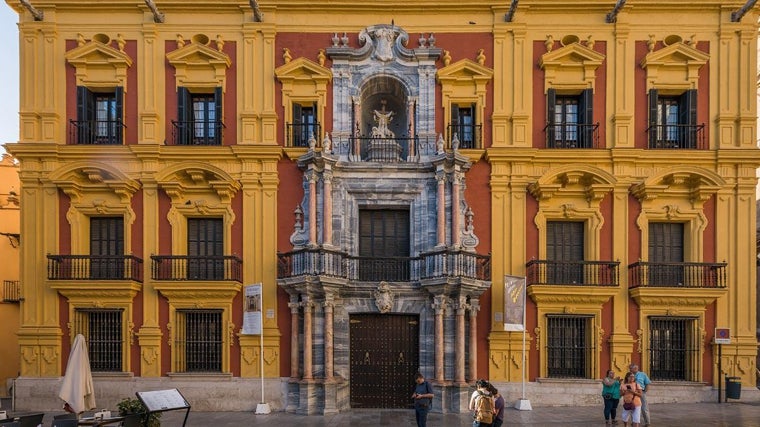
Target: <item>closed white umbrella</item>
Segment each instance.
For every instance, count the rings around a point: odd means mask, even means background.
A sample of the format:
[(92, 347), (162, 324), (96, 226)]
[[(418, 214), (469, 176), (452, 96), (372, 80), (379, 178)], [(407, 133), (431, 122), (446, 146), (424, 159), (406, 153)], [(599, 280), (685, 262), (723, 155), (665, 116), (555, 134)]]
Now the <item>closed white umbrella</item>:
[(78, 414), (87, 410), (94, 409), (96, 406), (94, 394), (94, 389), (87, 348), (84, 336), (79, 333), (75, 338), (69, 357), (65, 373), (59, 394), (59, 397), (69, 404), (72, 410)]

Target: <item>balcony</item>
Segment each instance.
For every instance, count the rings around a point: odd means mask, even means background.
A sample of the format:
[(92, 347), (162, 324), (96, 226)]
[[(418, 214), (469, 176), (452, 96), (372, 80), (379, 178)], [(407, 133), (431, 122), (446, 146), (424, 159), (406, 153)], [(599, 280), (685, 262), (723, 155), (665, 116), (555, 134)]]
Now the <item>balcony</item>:
[(225, 126), (223, 122), (219, 120), (193, 121), (176, 121), (172, 120), (172, 134), (171, 145), (190, 146), (215, 146), (222, 145), (222, 137)]
[(563, 149), (582, 149), (603, 148), (599, 146), (599, 123), (591, 124), (567, 123), (562, 124), (550, 123), (545, 126), (544, 131), (547, 135), (546, 148)]
[(619, 286), (619, 262), (603, 261), (566, 261), (532, 260), (526, 264), (527, 285), (595, 286)]
[(341, 252), (318, 248), (314, 249), (302, 249), (278, 255), (278, 279), (309, 275), (318, 275), (344, 278), (355, 281), (381, 281), (404, 282), (451, 277), (457, 277), (485, 281), (490, 280), (490, 256), (460, 251), (444, 250), (425, 253), (418, 257), (388, 257), (384, 258), (351, 256)]
[(321, 142), (321, 127), (319, 123), (314, 124), (314, 123), (305, 124), (301, 123), (288, 123), (286, 126), (286, 139), (288, 147), (300, 147), (307, 148), (309, 145), (309, 140), (313, 135), (318, 146)]
[(459, 149), (471, 149), (482, 148), (482, 125), (449, 124), (447, 131), (449, 147), (453, 147), (453, 142), (455, 138), (459, 141)]
[(48, 255), (48, 280), (124, 280), (142, 282), (142, 259), (131, 255)]
[(21, 289), (19, 280), (3, 280), (3, 302), (20, 302), (22, 298), (21, 297)]
[(704, 124), (697, 125), (677, 124), (668, 124), (664, 125), (652, 125), (646, 130), (649, 134), (649, 149), (693, 149), (704, 150), (708, 149), (705, 139)]
[(690, 262), (678, 263), (637, 262), (628, 266), (629, 270), (629, 288), (696, 288), (719, 289), (725, 288), (727, 283), (726, 269), (727, 263), (694, 263)]
[(154, 256), (152, 258), (152, 279), (163, 281), (225, 281), (242, 283), (242, 260), (235, 256), (190, 256), (182, 255)]
[(120, 119), (115, 120), (69, 120), (69, 134), (68, 145), (123, 145), (123, 131), (126, 127)]

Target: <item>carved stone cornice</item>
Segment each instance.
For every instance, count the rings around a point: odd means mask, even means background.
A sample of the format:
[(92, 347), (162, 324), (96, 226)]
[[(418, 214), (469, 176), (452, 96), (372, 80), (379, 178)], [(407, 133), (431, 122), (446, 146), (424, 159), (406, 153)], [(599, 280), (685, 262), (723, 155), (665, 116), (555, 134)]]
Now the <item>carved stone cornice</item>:
[(660, 288), (638, 287), (630, 290), (629, 293), (639, 306), (643, 308), (659, 309), (676, 314), (677, 310), (703, 309), (722, 296), (728, 293), (728, 289), (722, 288), (718, 289), (714, 288)]
[(565, 307), (570, 308), (593, 308), (598, 307), (607, 302), (610, 298), (618, 293), (618, 287), (586, 286), (562, 286), (540, 285), (533, 285), (528, 287), (528, 294), (537, 304), (561, 308)]

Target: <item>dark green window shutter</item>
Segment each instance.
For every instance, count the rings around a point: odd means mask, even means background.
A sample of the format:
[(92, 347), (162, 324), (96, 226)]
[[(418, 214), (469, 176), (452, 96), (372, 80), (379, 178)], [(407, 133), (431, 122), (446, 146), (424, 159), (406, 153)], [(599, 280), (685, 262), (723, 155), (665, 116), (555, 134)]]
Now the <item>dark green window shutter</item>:
[(115, 107), (116, 105), (115, 117), (111, 118), (115, 121), (115, 134), (116, 140), (123, 144), (125, 142), (123, 139), (123, 128), (122, 124), (123, 116), (123, 87), (116, 87), (115, 92)]
[(77, 110), (78, 132), (77, 143), (82, 144), (88, 144), (92, 142), (94, 138), (95, 124), (95, 102), (93, 93), (86, 87), (82, 86), (77, 86)]
[(222, 144), (223, 129), (222, 122), (223, 124), (222, 109), (223, 111), (222, 104), (223, 99), (222, 92), (222, 87), (217, 87), (214, 92), (215, 98), (215, 104), (214, 106), (215, 110), (215, 114), (213, 122), (208, 125), (213, 126), (214, 130), (214, 134), (215, 142), (218, 146)]
[(546, 129), (546, 146), (549, 148), (553, 148), (555, 143), (555, 131), (556, 133), (555, 125), (556, 92), (555, 89), (551, 88), (547, 90), (547, 97), (546, 120), (547, 124)]
[(649, 146), (651, 148), (657, 146), (658, 140), (658, 93), (657, 89), (650, 89), (649, 94), (649, 126), (648, 130)]
[(697, 90), (688, 90), (679, 98), (679, 124), (682, 125), (682, 142), (684, 148), (696, 148), (697, 103)]
[(184, 87), (178, 87), (177, 92), (177, 106), (178, 110), (177, 117), (178, 125), (176, 130), (178, 133), (178, 140), (174, 142), (181, 145), (189, 144), (192, 130), (191, 119), (192, 109), (189, 91)]
[(581, 138), (579, 147), (584, 148), (593, 148), (593, 135), (594, 131), (593, 126), (593, 89), (586, 89), (581, 93), (579, 107), (579, 119), (578, 121), (581, 128), (579, 134), (580, 138)]

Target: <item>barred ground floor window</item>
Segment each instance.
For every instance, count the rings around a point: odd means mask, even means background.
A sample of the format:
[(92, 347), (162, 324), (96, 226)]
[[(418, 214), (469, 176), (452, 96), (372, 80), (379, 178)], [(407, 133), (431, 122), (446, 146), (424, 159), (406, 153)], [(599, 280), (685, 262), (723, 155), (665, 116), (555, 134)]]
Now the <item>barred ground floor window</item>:
[(222, 310), (192, 309), (177, 310), (176, 314), (177, 318), (173, 352), (175, 372), (222, 372), (223, 343)]
[(124, 332), (123, 327), (123, 309), (75, 309), (72, 325), (72, 337), (81, 334), (85, 337), (88, 349), (91, 371), (96, 372), (120, 372), (124, 370), (123, 361)]
[(547, 373), (549, 378), (593, 378), (592, 371), (592, 354), (594, 347), (591, 333), (593, 316), (569, 315), (547, 315)]
[(674, 317), (670, 316), (660, 317), (653, 316), (649, 318), (650, 335), (649, 344), (650, 376), (652, 380), (669, 381), (699, 381), (699, 347), (700, 343), (698, 327), (698, 319), (694, 317)]

